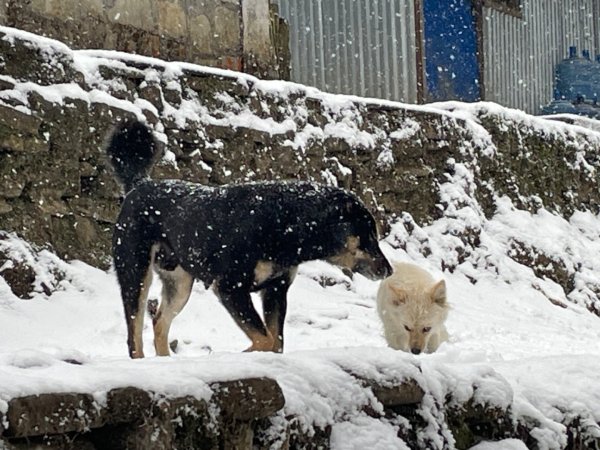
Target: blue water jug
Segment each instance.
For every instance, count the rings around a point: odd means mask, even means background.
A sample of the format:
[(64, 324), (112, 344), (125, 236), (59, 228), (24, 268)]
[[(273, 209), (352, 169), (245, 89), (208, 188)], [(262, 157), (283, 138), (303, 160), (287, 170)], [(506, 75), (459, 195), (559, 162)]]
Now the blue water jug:
[(563, 99), (555, 99), (549, 104), (545, 106), (542, 110), (542, 115), (565, 114), (578, 114), (578, 111), (574, 104), (571, 101)]
[(555, 73), (555, 86), (559, 93), (560, 98), (574, 101), (583, 96), (587, 100), (593, 100), (595, 91), (592, 87), (591, 79), (592, 67), (596, 64), (589, 59), (589, 51), (584, 50), (584, 57), (577, 57), (577, 49), (574, 45), (569, 48), (569, 57), (558, 64)]

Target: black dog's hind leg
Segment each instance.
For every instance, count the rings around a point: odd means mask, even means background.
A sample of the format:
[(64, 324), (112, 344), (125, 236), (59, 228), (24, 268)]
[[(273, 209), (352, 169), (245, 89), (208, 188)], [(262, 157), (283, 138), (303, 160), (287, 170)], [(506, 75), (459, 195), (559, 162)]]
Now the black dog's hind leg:
[(295, 277), (297, 269), (295, 268), (269, 281), (268, 285), (261, 291), (265, 323), (268, 330), (274, 338), (272, 351), (280, 353), (283, 352), (284, 338), (283, 340), (284, 325), (287, 307), (287, 293), (292, 282)]
[(259, 315), (253, 306), (251, 299), (250, 292), (245, 289), (225, 288), (221, 285), (217, 284), (215, 288), (215, 292), (231, 316), (253, 343), (246, 351), (272, 351), (274, 342), (274, 338), (265, 326)]
[(116, 272), (121, 290), (127, 328), (127, 342), (130, 358), (144, 358), (142, 335), (145, 307), (149, 288), (152, 281), (152, 272), (151, 263), (153, 251), (151, 243), (139, 242), (135, 245), (130, 241), (125, 245), (120, 244), (118, 233), (115, 247), (113, 252)]
[(154, 333), (154, 344), (157, 356), (169, 356), (169, 348), (168, 335), (172, 320), (176, 317), (186, 304), (189, 299), (194, 279), (189, 273), (183, 270), (180, 266), (176, 266), (173, 270), (158, 269), (158, 274), (163, 284), (162, 291), (162, 300), (158, 311), (153, 319)]

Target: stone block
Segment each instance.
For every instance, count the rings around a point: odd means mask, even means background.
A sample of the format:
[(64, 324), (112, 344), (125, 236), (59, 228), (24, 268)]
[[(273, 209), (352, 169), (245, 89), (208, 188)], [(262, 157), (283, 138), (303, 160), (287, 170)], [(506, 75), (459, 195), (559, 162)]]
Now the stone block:
[(386, 407), (402, 406), (420, 403), (424, 396), (424, 390), (413, 380), (406, 380), (401, 383), (390, 386), (386, 386), (379, 384), (370, 384), (372, 390), (376, 398)]
[(43, 193), (36, 199), (38, 206), (39, 210), (43, 215), (50, 216), (62, 216), (69, 213), (70, 211), (66, 203), (62, 200), (58, 198), (53, 198), (54, 196), (59, 197), (54, 191), (51, 191), (47, 193)]
[(20, 152), (32, 152), (30, 153), (47, 152), (49, 149), (49, 144), (39, 137), (16, 131), (6, 126), (0, 125), (0, 149), (7, 151)]
[(240, 56), (231, 56), (227, 55), (219, 58), (218, 62), (216, 65), (220, 68), (241, 72), (243, 71), (243, 58)]
[(268, 417), (284, 407), (285, 401), (283, 394), (280, 387), (276, 381), (268, 378), (250, 378), (246, 379), (210, 384), (215, 393), (213, 398), (219, 408), (221, 415), (239, 421), (250, 421)]
[(178, 0), (156, 0), (156, 6), (158, 10), (158, 32), (174, 38), (185, 38), (188, 33), (186, 15), (184, 4)]
[[(120, 207), (116, 199), (96, 199), (92, 197), (84, 196), (79, 196), (79, 197), (68, 199), (66, 202), (70, 210), (77, 214), (91, 218), (101, 223), (111, 224), (115, 222)], [(120, 193), (120, 189), (115, 192)]]
[(0, 154), (0, 196), (7, 199), (12, 198), (16, 198), (20, 196), (25, 186), (25, 179), (20, 173), (21, 167), (13, 165), (16, 158), (13, 158), (11, 154)]
[[(15, 87), (15, 83), (11, 80), (5, 79), (0, 79), (0, 91), (13, 89)], [(0, 5), (4, 3), (5, 2), (0, 2)], [(2, 100), (6, 101), (9, 99), (4, 99)], [(0, 19), (0, 23), (2, 23), (1, 20), (1, 16)]]
[(48, 434), (62, 434), (72, 432), (81, 432), (99, 426), (102, 420), (91, 395), (87, 394), (65, 393), (35, 395), (17, 398), (9, 401), (8, 410), (6, 417), (9, 426), (5, 434), (12, 437), (38, 436)]
[(112, 424), (137, 422), (143, 419), (144, 416), (148, 416), (152, 406), (153, 401), (150, 393), (135, 387), (127, 387), (123, 388), (112, 389), (107, 395), (107, 403), (106, 408), (103, 412), (106, 423)]
[[(0, 272), (0, 277), (2, 277), (11, 290), (14, 295), (22, 299), (30, 299), (35, 287), (36, 274), (32, 267), (21, 261), (13, 261), (9, 256), (0, 252), (0, 267), (4, 267)], [(0, 239), (2, 239), (1, 234)]]
[(40, 127), (42, 120), (33, 115), (25, 113), (14, 108), (2, 105), (0, 105), (0, 125), (7, 127), (14, 131), (23, 132), (35, 136), (39, 134)]
[(123, 25), (151, 32), (155, 32), (157, 25), (157, 16), (158, 12), (155, 0), (113, 0), (105, 6), (105, 14), (109, 21), (116, 24)]
[(162, 96), (162, 89), (158, 83), (150, 82), (143, 82), (138, 89), (139, 97), (149, 102), (156, 107), (159, 112), (163, 112), (164, 106)]
[(193, 52), (201, 55), (204, 54), (209, 54), (213, 53), (213, 43), (214, 35), (213, 28), (209, 19), (206, 15), (202, 14), (192, 15), (189, 18), (189, 37), (193, 48)]
[(33, 11), (42, 15), (49, 15), (61, 18), (72, 17), (72, 18), (81, 19), (85, 18), (87, 15), (92, 14), (99, 16), (103, 14), (103, 0), (29, 0), (30, 7)]
[(246, 71), (260, 76), (271, 72), (275, 75), (276, 60), (273, 47), (271, 40), (271, 25), (269, 0), (242, 0), (243, 44), (243, 53), (246, 63)]
[(172, 106), (177, 108), (181, 105), (182, 99), (182, 94), (181, 90), (178, 85), (176, 86), (170, 85), (168, 84), (163, 87), (162, 91), (164, 99), (167, 102)]
[(215, 50), (217, 54), (226, 53), (230, 53), (240, 49), (242, 39), (242, 31), (245, 26), (242, 26), (241, 13), (238, 9), (231, 9), (230, 7), (220, 6), (215, 9), (214, 16), (214, 23), (213, 38)]
[(198, 71), (188, 70), (183, 70), (183, 84), (198, 93), (201, 97), (212, 103), (216, 101), (214, 96), (221, 92), (227, 92), (229, 95), (237, 97), (244, 97), (249, 95), (251, 87), (246, 83), (238, 81), (237, 77), (233, 76), (217, 76)]
[(0, 215), (10, 213), (13, 209), (13, 207), (4, 199), (0, 198)]
[(259, 57), (269, 58), (273, 55), (270, 46), (270, 17), (269, 0), (242, 0), (242, 18), (244, 26), (243, 31), (244, 53), (251, 53)]
[(77, 196), (80, 190), (78, 171), (78, 162), (71, 157), (67, 152), (58, 154), (52, 153), (48, 153), (41, 155), (25, 155), (21, 160), (22, 165), (20, 171), (28, 188), (26, 193), (28, 198), (33, 202), (40, 205), (49, 200), (60, 200), (65, 197)]
[[(52, 216), (49, 220), (43, 221), (37, 220), (36, 228), (43, 227), (46, 235), (50, 234), (45, 240), (52, 242), (53, 248), (57, 255), (66, 260), (79, 259), (106, 270), (110, 260), (110, 242), (112, 231), (110, 224), (99, 222), (91, 218), (72, 213), (64, 216)], [(38, 240), (44, 239), (41, 235)]]

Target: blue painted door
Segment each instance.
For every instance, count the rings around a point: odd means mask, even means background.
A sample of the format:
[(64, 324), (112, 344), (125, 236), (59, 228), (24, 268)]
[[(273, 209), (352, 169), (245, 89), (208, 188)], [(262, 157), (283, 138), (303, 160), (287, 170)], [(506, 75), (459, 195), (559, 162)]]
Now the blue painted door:
[(480, 81), (481, 77), (477, 53), (477, 36), (475, 14), (473, 8), (473, 0), (423, 0), (425, 92), (425, 102), (449, 100), (478, 101), (481, 97)]

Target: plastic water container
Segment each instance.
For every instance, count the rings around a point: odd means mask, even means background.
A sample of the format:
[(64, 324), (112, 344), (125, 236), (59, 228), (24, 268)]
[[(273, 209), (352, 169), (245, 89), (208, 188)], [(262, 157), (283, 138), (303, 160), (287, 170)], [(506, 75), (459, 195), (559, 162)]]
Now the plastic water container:
[(576, 104), (575, 107), (577, 112), (574, 114), (585, 116), (596, 119), (600, 116), (600, 108), (595, 107), (589, 104), (583, 103), (579, 104)]
[(597, 55), (594, 63), (590, 67), (590, 77), (592, 88), (593, 93), (599, 104), (600, 102), (600, 55)]
[(542, 110), (542, 115), (565, 114), (577, 114), (579, 113), (577, 109), (574, 104), (570, 101), (565, 99), (555, 99), (549, 104), (545, 106)]
[(582, 57), (590, 63), (582, 66), (581, 71), (578, 75), (578, 79), (574, 86), (577, 93), (588, 103), (596, 103), (600, 95), (600, 93), (594, 79), (598, 70), (598, 64), (590, 59), (590, 55), (589, 50), (583, 50)]
[(569, 48), (569, 57), (558, 64), (555, 73), (555, 84), (561, 98), (574, 101), (579, 97), (583, 97), (587, 100), (593, 100), (595, 92), (590, 78), (596, 63), (592, 62), (589, 57), (589, 51), (584, 50), (582, 58), (577, 56), (577, 49), (574, 45)]

